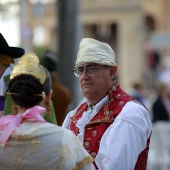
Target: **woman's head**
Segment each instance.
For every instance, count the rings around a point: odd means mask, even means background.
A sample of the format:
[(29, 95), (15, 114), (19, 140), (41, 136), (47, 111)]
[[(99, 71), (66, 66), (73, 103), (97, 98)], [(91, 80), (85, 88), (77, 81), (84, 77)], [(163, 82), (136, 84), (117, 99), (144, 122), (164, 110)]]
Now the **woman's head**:
[[(51, 98), (46, 96), (51, 96), (50, 94), (52, 86), (51, 83), (51, 77), (47, 69), (41, 65), (40, 66), (38, 57), (33, 54), (29, 53), (27, 54), (26, 54), (19, 60), (18, 65), (15, 66), (12, 71), (8, 88), (14, 103), (19, 106), (22, 107), (29, 108), (40, 104), (43, 100), (48, 102), (49, 104), (49, 100)], [(48, 100), (45, 99), (48, 98)]]
[(157, 89), (156, 89), (159, 96), (160, 97), (162, 98), (170, 96), (169, 95), (169, 93), (167, 84), (163, 82), (162, 82), (157, 85)]
[(42, 99), (43, 101), (43, 94), (44, 90), (43, 86), (38, 79), (31, 75), (27, 74), (22, 74), (13, 78), (10, 82), (8, 88), (14, 103), (22, 107), (29, 108), (34, 106), (41, 102)]

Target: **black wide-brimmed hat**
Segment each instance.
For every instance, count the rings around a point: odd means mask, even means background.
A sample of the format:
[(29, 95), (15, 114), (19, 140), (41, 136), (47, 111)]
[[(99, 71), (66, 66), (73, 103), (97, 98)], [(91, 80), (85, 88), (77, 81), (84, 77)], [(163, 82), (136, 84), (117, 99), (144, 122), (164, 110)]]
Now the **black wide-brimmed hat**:
[(21, 48), (17, 47), (10, 47), (1, 33), (0, 34), (0, 54), (4, 54), (9, 55), (13, 58), (18, 58), (22, 56), (24, 53), (25, 55), (25, 50)]

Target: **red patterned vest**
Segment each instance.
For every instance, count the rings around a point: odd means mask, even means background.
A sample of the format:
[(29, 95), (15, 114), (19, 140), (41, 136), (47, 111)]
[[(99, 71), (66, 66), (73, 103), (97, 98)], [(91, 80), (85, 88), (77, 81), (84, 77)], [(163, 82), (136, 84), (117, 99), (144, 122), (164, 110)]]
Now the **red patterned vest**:
[[(118, 115), (121, 111), (124, 106), (128, 101), (135, 100), (134, 98), (128, 95), (128, 94), (121, 90), (119, 84), (115, 84), (109, 92), (109, 100), (100, 110), (90, 121), (89, 123), (85, 125), (84, 138), (84, 146), (89, 153), (90, 153), (94, 159), (97, 154), (99, 149), (100, 141), (104, 133), (107, 129), (114, 121), (114, 120)], [(82, 117), (83, 112), (87, 110), (88, 106), (86, 103), (85, 103), (80, 106), (75, 114), (71, 119), (70, 130), (74, 132), (75, 136), (79, 133), (79, 129), (76, 126), (77, 121)], [(146, 170), (147, 159), (148, 155), (150, 139), (150, 137), (147, 142), (147, 144), (146, 148), (142, 151), (138, 157), (137, 164), (136, 162), (135, 170)], [(97, 164), (94, 164), (96, 168), (97, 169), (98, 169), (96, 165)]]

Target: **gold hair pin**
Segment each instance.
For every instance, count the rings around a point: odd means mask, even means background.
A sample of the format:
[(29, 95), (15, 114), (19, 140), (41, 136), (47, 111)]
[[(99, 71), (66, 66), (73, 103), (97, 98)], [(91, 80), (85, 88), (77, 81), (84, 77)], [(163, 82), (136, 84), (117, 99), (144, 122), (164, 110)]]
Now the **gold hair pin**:
[[(44, 91), (40, 94), (33, 94), (31, 95), (38, 96), (42, 96), (44, 100), (45, 96), (45, 92)], [(19, 97), (20, 93), (14, 93), (6, 92), (6, 94), (14, 95), (18, 95)]]
[(45, 92), (43, 90), (42, 94), (32, 94), (35, 96), (42, 96), (44, 100), (45, 96)]
[(30, 74), (35, 77), (39, 79), (42, 85), (45, 82), (46, 78), (46, 74), (43, 66), (39, 64), (39, 59), (35, 54), (31, 53), (26, 53), (28, 54), (24, 54), (19, 60), (17, 66), (16, 64), (12, 70), (10, 77), (10, 79), (12, 79), (16, 76), (22, 74)]

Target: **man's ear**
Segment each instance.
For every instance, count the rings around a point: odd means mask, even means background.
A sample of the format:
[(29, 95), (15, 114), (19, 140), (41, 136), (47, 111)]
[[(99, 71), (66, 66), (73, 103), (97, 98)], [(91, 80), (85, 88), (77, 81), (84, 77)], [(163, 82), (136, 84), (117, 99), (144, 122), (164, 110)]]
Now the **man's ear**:
[(115, 76), (117, 71), (117, 66), (111, 66), (110, 69), (110, 74), (112, 80)]
[(52, 96), (53, 90), (50, 90), (49, 94), (47, 96), (46, 94), (45, 100), (47, 103), (51, 103), (50, 102)]

